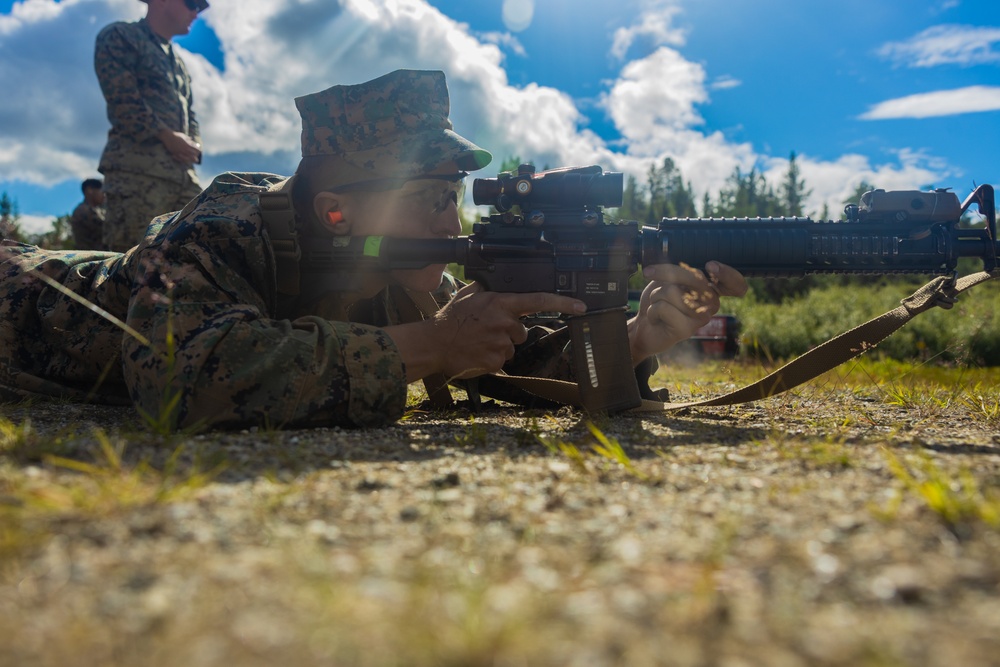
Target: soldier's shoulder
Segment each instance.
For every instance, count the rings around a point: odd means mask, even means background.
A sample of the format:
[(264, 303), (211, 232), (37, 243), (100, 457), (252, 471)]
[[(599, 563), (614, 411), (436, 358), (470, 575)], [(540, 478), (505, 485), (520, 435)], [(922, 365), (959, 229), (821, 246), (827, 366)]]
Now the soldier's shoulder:
[(141, 33), (142, 29), (139, 22), (133, 22), (117, 21), (109, 24), (103, 27), (99, 32), (96, 39), (97, 43), (113, 41), (119, 41), (127, 39), (132, 39)]
[(215, 177), (210, 185), (205, 189), (203, 194), (213, 197), (235, 194), (259, 193), (271, 189), (277, 185), (288, 180), (288, 177), (266, 172), (225, 172)]
[(173, 241), (196, 242), (211, 242), (226, 238), (259, 236), (261, 222), (258, 195), (287, 180), (287, 177), (262, 172), (226, 172), (216, 177), (210, 185), (182, 211), (169, 218), (165, 218), (157, 236)]

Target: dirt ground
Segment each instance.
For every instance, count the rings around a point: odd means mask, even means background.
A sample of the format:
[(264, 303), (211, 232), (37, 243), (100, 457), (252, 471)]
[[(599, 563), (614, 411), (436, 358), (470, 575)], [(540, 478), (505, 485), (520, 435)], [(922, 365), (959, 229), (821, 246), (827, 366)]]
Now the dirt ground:
[[(412, 412), (395, 426), (371, 430), (252, 431), (179, 436), (151, 435), (130, 410), (59, 404), (0, 406), (0, 665), (638, 665), (999, 665), (1000, 655), (1000, 409), (996, 383), (963, 375), (943, 383), (904, 378), (865, 379), (858, 382), (834, 375), (784, 396), (747, 406), (596, 418), (568, 409), (550, 413), (490, 404), (478, 414)], [(673, 394), (722, 392), (730, 381), (721, 376), (708, 382), (669, 384)]]

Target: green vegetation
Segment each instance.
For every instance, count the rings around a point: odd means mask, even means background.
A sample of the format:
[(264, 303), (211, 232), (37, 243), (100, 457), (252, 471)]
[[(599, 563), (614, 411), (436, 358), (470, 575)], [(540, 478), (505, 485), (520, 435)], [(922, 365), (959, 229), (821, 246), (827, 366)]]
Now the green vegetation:
[(984, 488), (967, 467), (962, 469), (956, 474), (943, 470), (926, 452), (911, 458), (910, 463), (886, 448), (885, 455), (892, 473), (902, 483), (905, 490), (919, 498), (953, 533), (960, 534), (968, 530), (970, 522), (982, 522), (994, 528), (1000, 527), (1000, 497), (995, 488)]
[[(774, 302), (765, 301), (756, 290), (741, 299), (725, 299), (721, 311), (738, 317), (742, 326), (742, 345), (745, 355), (788, 360), (837, 335), (893, 308), (924, 283), (919, 281), (882, 280), (871, 284), (827, 284), (801, 295)], [(1000, 366), (1000, 284), (986, 283), (963, 295), (951, 311), (937, 308), (920, 315), (882, 343), (870, 354), (900, 360), (919, 360), (989, 366)]]

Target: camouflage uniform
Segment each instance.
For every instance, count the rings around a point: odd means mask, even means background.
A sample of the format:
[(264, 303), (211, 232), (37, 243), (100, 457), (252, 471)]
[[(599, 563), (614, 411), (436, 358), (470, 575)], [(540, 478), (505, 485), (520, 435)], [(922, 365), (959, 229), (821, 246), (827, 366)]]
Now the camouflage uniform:
[(159, 214), (179, 210), (201, 190), (192, 164), (178, 164), (156, 135), (165, 129), (184, 133), (200, 144), (199, 127), (192, 106), (191, 79), (184, 63), (175, 53), (171, 41), (160, 38), (143, 19), (135, 23), (118, 22), (105, 27), (97, 37), (95, 51), (95, 68), (107, 105), (107, 113), (111, 126), (98, 169), (105, 177), (104, 187), (108, 201), (103, 237), (105, 247), (121, 251), (128, 249), (142, 238), (151, 219)]
[[(277, 427), (321, 425), (368, 426), (388, 423), (402, 416), (406, 397), (405, 367), (394, 344), (381, 327), (398, 320), (397, 309), (388, 290), (351, 308), (352, 321), (334, 321), (303, 312), (293, 299), (276, 292), (273, 252), (262, 224), (257, 195), (267, 189), (288, 188), (290, 182), (272, 174), (222, 174), (182, 212), (155, 220), (142, 244), (125, 254), (48, 251), (6, 241), (0, 248), (0, 396), (9, 400), (35, 395), (120, 404), (131, 399), (138, 408), (155, 416), (178, 394), (177, 426), (243, 427), (256, 424)], [(569, 367), (560, 354), (566, 339), (536, 331), (509, 368), (515, 372), (563, 373)], [(43, 273), (128, 324), (138, 335), (132, 335), (38, 279)], [(168, 341), (167, 330), (174, 332), (173, 350)]]
[(75, 208), (70, 219), (70, 224), (76, 249), (98, 249), (103, 248), (102, 231), (106, 212), (103, 206), (93, 206), (84, 201)]
[[(400, 321), (392, 287), (348, 308), (322, 308), (278, 291), (281, 281), (273, 242), (262, 217), (259, 198), (264, 191), (290, 192), (295, 180), (268, 174), (222, 174), (183, 210), (153, 220), (142, 243), (125, 253), (50, 251), (10, 241), (0, 243), (0, 398), (11, 401), (28, 396), (53, 396), (90, 402), (129, 403), (152, 415), (162, 415), (176, 398), (175, 425), (216, 427), (341, 425), (363, 426), (389, 423), (402, 416), (407, 392), (405, 368), (398, 349), (382, 327)], [(297, 100), (303, 119), (303, 154), (341, 159), (344, 180), (402, 169), (412, 176), (451, 158), (474, 169), (489, 159), (489, 154), (451, 131), (443, 73), (399, 72), (361, 86), (341, 86)], [(567, 336), (535, 330), (508, 368), (514, 372), (566, 377), (569, 366), (563, 351)], [(130, 332), (43, 281), (42, 274), (127, 324)], [(402, 136), (393, 151), (385, 135)], [(339, 124), (351, 115), (352, 133)], [(368, 110), (364, 118), (342, 112)]]

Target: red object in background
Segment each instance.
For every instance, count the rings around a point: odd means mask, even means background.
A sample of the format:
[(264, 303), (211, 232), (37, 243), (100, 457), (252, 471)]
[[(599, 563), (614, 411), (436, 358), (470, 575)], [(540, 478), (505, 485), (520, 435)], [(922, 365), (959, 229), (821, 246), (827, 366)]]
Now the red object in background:
[(739, 351), (740, 324), (738, 319), (731, 315), (715, 315), (706, 325), (697, 330), (690, 340), (694, 343), (703, 356), (713, 358), (723, 357), (728, 358), (734, 357)]

